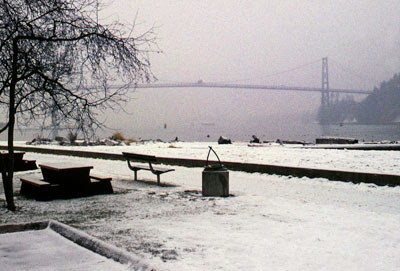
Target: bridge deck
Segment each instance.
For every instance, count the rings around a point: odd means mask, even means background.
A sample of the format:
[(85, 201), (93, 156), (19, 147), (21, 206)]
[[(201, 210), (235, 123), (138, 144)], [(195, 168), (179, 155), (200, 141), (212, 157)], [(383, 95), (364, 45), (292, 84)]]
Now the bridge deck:
[[(326, 91), (323, 88), (307, 87), (287, 86), (283, 85), (268, 85), (246, 84), (232, 84), (210, 83), (155, 83), (153, 84), (138, 84), (132, 87), (141, 88), (216, 88), (251, 89), (279, 90), (297, 91), (318, 92)], [(329, 92), (340, 93), (356, 94), (367, 95), (373, 92), (368, 90), (354, 89), (329, 89)], [(122, 86), (116, 86), (117, 88)]]

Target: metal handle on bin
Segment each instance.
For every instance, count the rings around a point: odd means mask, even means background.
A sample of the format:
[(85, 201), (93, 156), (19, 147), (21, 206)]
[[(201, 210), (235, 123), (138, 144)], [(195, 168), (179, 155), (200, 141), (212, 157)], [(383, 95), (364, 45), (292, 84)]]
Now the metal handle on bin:
[(217, 158), (220, 165), (219, 164), (218, 168), (222, 168), (223, 166), (217, 154), (210, 145), (209, 147), (209, 151), (207, 156), (206, 167), (206, 168), (210, 167), (209, 164), (209, 156), (211, 151), (213, 151), (213, 152)]

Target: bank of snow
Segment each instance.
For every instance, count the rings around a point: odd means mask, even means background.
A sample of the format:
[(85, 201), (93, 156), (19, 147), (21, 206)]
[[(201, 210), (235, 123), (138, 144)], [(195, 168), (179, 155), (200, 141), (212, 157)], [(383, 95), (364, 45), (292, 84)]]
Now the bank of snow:
[[(205, 198), (201, 196), (201, 168), (174, 167), (175, 171), (162, 175), (161, 182), (176, 185), (161, 187), (142, 182), (132, 182), (133, 174), (124, 162), (27, 153), (26, 157), (42, 163), (59, 161), (92, 164), (96, 173), (113, 177), (116, 194), (69, 200), (57, 200), (49, 202), (37, 202), (18, 196), (17, 202), (21, 209), (16, 215), (0, 209), (0, 223), (55, 219), (79, 228), (99, 238), (138, 255), (158, 269), (167, 270), (397, 270), (400, 266), (399, 252), (400, 248), (400, 188), (329, 181), (325, 179), (296, 178), (254, 173), (230, 172), (230, 191), (234, 196), (227, 198)], [(400, 156), (394, 152), (376, 152), (321, 150), (308, 150), (271, 145), (266, 147), (250, 148), (243, 143), (226, 146), (213, 145), (222, 160), (273, 163), (284, 165), (303, 166), (361, 170), (366, 169), (379, 172), (399, 173), (397, 166)], [(122, 147), (86, 147), (82, 150), (115, 152), (130, 151), (161, 156), (205, 159), (208, 151), (206, 143), (148, 143)], [(139, 172), (139, 178), (155, 180), (155, 176), (148, 172)], [(18, 191), (18, 176), (25, 174), (41, 174), (38, 170), (34, 173), (18, 173), (15, 184)]]

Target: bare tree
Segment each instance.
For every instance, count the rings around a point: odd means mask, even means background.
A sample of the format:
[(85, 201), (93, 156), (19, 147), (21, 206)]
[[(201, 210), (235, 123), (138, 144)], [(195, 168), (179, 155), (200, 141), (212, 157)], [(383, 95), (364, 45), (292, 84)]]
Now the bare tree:
[(15, 210), (15, 204), (13, 198), (14, 128), (16, 119), (23, 124), (29, 124), (33, 120), (47, 118), (52, 112), (58, 122), (65, 121), (74, 123), (77, 128), (89, 132), (101, 125), (97, 115), (107, 108), (118, 106), (126, 100), (126, 93), (129, 88), (110, 89), (108, 85), (117, 83), (128, 86), (153, 79), (148, 54), (155, 45), (155, 37), (152, 29), (140, 35), (133, 36), (133, 25), (129, 27), (118, 23), (100, 25), (96, 19), (98, 6), (96, 0), (0, 0), (0, 105), (8, 108), (7, 122), (0, 132), (8, 131), (8, 143), (9, 161), (0, 160), (0, 164), (8, 209)]

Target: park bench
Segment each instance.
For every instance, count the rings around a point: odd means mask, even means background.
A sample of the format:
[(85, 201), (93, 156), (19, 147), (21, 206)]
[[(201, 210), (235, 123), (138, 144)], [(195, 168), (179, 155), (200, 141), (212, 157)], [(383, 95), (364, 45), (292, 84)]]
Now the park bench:
[(90, 189), (92, 193), (95, 192), (95, 193), (104, 194), (111, 194), (113, 193), (113, 189), (111, 183), (112, 179), (113, 178), (109, 177), (96, 176), (92, 174), (89, 175), (91, 187)]
[(36, 176), (30, 176), (28, 177), (21, 177), (20, 179), (21, 183), (20, 194), (33, 197), (37, 200), (45, 200), (50, 199), (51, 189), (57, 185), (53, 185)]
[[(170, 168), (168, 168), (156, 167), (151, 164), (157, 162), (157, 158), (155, 156), (147, 155), (132, 153), (123, 152), (123, 155), (127, 161), (128, 165), (129, 168), (134, 171), (134, 180), (137, 181), (137, 171), (142, 170), (146, 170), (150, 171), (154, 174), (157, 175), (157, 184), (160, 185), (160, 175), (167, 172), (174, 171), (174, 169)], [(148, 163), (148, 165), (144, 165), (132, 164), (133, 161), (144, 163)]]
[(15, 171), (21, 171), (34, 170), (38, 169), (38, 168), (36, 164), (36, 160), (31, 160), (23, 159), (21, 163), (19, 164), (15, 164)]
[(106, 177), (96, 176), (92, 174), (89, 175), (90, 179), (93, 179), (99, 181), (103, 181), (107, 182), (108, 181), (112, 181), (112, 178), (110, 177)]
[(25, 188), (26, 184), (37, 187), (46, 187), (51, 185), (51, 184), (42, 180), (38, 178), (34, 177), (31, 176), (29, 179), (26, 177), (21, 177), (20, 179), (22, 183), (21, 185), (21, 189), (22, 191), (24, 186)]

